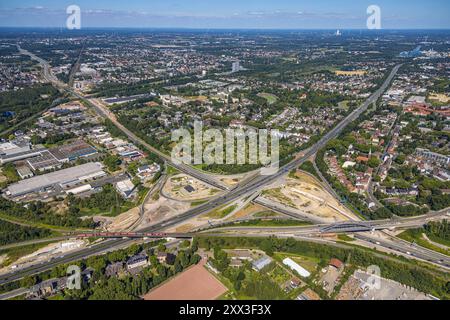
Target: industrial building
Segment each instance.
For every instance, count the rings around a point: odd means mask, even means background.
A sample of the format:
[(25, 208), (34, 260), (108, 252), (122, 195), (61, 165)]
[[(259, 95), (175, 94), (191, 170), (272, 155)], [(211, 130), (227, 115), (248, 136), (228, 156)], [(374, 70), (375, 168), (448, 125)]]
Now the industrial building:
[(40, 146), (36, 148), (32, 149), (31, 145), (29, 141), (24, 139), (19, 139), (8, 142), (2, 143), (0, 145), (0, 164), (2, 165), (16, 161), (22, 160), (33, 157), (38, 156), (44, 151), (46, 150), (45, 148)]
[(89, 163), (70, 168), (23, 180), (10, 186), (6, 190), (6, 195), (13, 198), (27, 195), (28, 194), (39, 192), (44, 192), (53, 189), (60, 189), (61, 191), (67, 189), (72, 189), (94, 179), (106, 176), (106, 174), (103, 170), (103, 164), (96, 162), (98, 163)]
[(119, 181), (115, 186), (117, 191), (126, 199), (130, 198), (135, 188), (134, 184), (133, 183), (130, 179), (125, 179), (127, 180)]
[(39, 156), (28, 159), (27, 162), (28, 166), (35, 172), (40, 172), (62, 167), (62, 163), (57, 160), (49, 151), (45, 150)]
[(86, 157), (97, 153), (97, 150), (82, 140), (78, 140), (73, 143), (54, 148), (50, 149), (49, 152), (60, 162), (67, 162), (75, 160), (79, 158)]
[(97, 153), (96, 149), (80, 139), (72, 143), (47, 150), (42, 151), (39, 156), (28, 159), (27, 162), (28, 166), (35, 172), (40, 172), (62, 167), (61, 166), (65, 163), (76, 160), (76, 159), (93, 155)]
[(18, 174), (21, 179), (25, 179), (30, 178), (34, 176), (33, 172), (31, 171), (29, 167), (25, 166), (18, 166), (16, 169)]

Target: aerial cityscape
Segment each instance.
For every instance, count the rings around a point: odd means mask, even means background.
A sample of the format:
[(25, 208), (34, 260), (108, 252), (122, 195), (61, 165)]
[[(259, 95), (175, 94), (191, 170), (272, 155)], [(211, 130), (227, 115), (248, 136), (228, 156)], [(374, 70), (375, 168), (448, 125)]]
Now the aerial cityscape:
[[(449, 2), (431, 0), (425, 10), (418, 1), (341, 2), (327, 1), (232, 1), (174, 0), (151, 2), (131, 0), (127, 6), (106, 1), (69, 3), (65, 1), (25, 0), (0, 3), (0, 269), (0, 300), (100, 300), (191, 301), (292, 300), (299, 304), (311, 300), (450, 300), (450, 37)], [(175, 310), (180, 315), (212, 315), (213, 310), (187, 307)], [(270, 314), (270, 304), (250, 306), (249, 314)]]

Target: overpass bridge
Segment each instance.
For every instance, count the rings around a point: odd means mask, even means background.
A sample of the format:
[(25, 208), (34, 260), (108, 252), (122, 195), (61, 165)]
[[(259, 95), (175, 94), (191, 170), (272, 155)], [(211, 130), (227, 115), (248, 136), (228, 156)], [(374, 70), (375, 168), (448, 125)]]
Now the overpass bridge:
[(320, 233), (345, 233), (360, 232), (364, 232), (371, 231), (377, 228), (377, 227), (372, 225), (371, 223), (361, 222), (345, 222), (341, 223), (338, 223), (326, 226), (320, 229)]
[(91, 233), (84, 233), (74, 234), (71, 236), (78, 239), (95, 238), (122, 239), (124, 238), (131, 239), (161, 239), (165, 238), (184, 239), (189, 239), (193, 237), (193, 234), (185, 233), (171, 233), (149, 232), (95, 232)]

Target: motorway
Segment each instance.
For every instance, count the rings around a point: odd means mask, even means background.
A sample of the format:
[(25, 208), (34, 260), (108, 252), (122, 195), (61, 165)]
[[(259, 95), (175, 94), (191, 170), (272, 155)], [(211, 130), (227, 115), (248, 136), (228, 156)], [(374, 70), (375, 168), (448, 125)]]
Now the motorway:
[[(2, 294), (0, 294), (0, 300), (6, 300), (24, 294), (25, 294), (30, 290), (27, 288), (20, 288), (16, 290), (15, 290)], [(32, 276), (32, 274), (36, 274), (50, 269), (42, 269), (42, 263), (40, 266), (31, 267), (29, 268), (35, 270), (30, 273)], [(178, 245), (178, 244), (180, 240), (175, 240), (168, 242), (164, 245), (168, 248), (172, 248)], [(4, 283), (11, 282), (9, 281), (3, 281), (4, 280), (0, 281), (0, 285)], [(76, 261), (77, 260), (71, 260), (71, 261), (67, 260), (66, 264), (72, 261)], [(105, 249), (103, 253), (110, 251), (110, 250)], [(16, 280), (20, 279), (21, 278), (17, 278)], [(117, 248), (115, 249), (119, 249), (121, 248)], [(94, 255), (96, 254), (91, 254)], [(13, 281), (15, 280), (10, 280)]]
[[(430, 263), (446, 271), (450, 270), (450, 257), (446, 255), (403, 241), (394, 237), (390, 239), (382, 238), (368, 233), (358, 234), (354, 234), (354, 238), (359, 241), (354, 245), (364, 245), (364, 247), (372, 248), (376, 248), (381, 252), (389, 253), (419, 260)], [(350, 249), (355, 247), (351, 245), (346, 245), (342, 242), (337, 242), (326, 238), (312, 237), (295, 233), (291, 233), (278, 230), (278, 232), (265, 232), (245, 234), (245, 237), (259, 238), (270, 237), (270, 236), (280, 238), (292, 238), (303, 241), (326, 244), (334, 246), (339, 246), (339, 244)], [(234, 237), (242, 237), (242, 233), (225, 233), (209, 234), (209, 236)]]
[[(354, 236), (357, 241), (354, 245), (363, 246), (370, 249), (377, 248), (379, 253), (375, 252), (371, 253), (375, 256), (386, 258), (386, 253), (403, 256), (409, 259), (413, 258), (417, 260), (426, 262), (431, 264), (446, 272), (450, 269), (450, 257), (404, 241), (395, 237), (389, 236), (388, 239), (377, 236), (370, 233), (359, 233)], [(246, 234), (245, 237), (258, 238), (274, 236), (281, 239), (292, 238), (297, 240), (327, 245), (347, 249), (353, 249), (356, 247), (352, 244), (335, 241), (326, 237), (311, 237), (294, 233), (286, 233), (282, 232), (274, 233), (266, 233), (258, 233)], [(241, 237), (241, 234), (223, 233), (212, 233), (207, 236), (230, 237)]]
[[(321, 224), (305, 226), (266, 227), (243, 227), (235, 226), (225, 227), (215, 226), (213, 230), (215, 232), (221, 231), (228, 232), (249, 232), (247, 233), (256, 232), (277, 233), (281, 232), (312, 236), (322, 234), (354, 233), (383, 230), (397, 230), (414, 228), (418, 228), (431, 221), (440, 220), (449, 215), (450, 209), (445, 209), (443, 210), (429, 213), (425, 215), (414, 217), (378, 220), (366, 221), (354, 221), (331, 224)], [(211, 232), (211, 230), (207, 230), (203, 232)], [(348, 227), (340, 228), (342, 226), (346, 226)]]
[[(361, 222), (357, 221), (351, 222), (321, 224), (302, 226), (291, 226), (263, 227), (253, 226), (249, 227), (237, 226), (223, 226), (216, 224), (205, 229), (198, 229), (192, 233), (172, 233), (164, 233), (164, 237), (175, 238), (188, 238), (196, 235), (220, 232), (231, 232), (243, 234), (248, 234), (261, 232), (270, 233), (292, 233), (297, 235), (316, 236), (327, 234), (352, 233), (357, 233), (371, 231), (394, 230), (400, 230), (420, 227), (431, 221), (441, 220), (450, 214), (450, 209), (445, 209), (440, 211), (429, 213), (429, 214), (417, 217), (367, 221)], [(98, 233), (86, 231), (53, 238), (32, 240), (23, 242), (0, 246), (0, 250), (4, 250), (24, 246), (35, 244), (54, 242), (67, 240), (79, 237), (94, 237), (111, 238), (116, 239), (125, 237), (130, 238), (149, 238), (154, 236), (144, 234), (150, 232), (140, 231), (133, 231), (121, 233), (113, 233), (119, 235), (108, 236), (108, 233)], [(350, 226), (347, 228), (341, 228), (339, 227), (346, 224)], [(235, 221), (248, 221), (248, 219), (241, 219)], [(227, 220), (223, 225), (230, 224)], [(326, 230), (332, 228), (330, 232)]]
[(395, 237), (383, 238), (368, 234), (354, 234), (355, 239), (361, 240), (365, 242), (371, 243), (374, 247), (378, 247), (381, 249), (386, 249), (394, 251), (396, 253), (401, 253), (403, 256), (412, 257), (425, 261), (429, 262), (444, 268), (450, 269), (450, 257), (446, 255), (418, 246), (402, 240)]

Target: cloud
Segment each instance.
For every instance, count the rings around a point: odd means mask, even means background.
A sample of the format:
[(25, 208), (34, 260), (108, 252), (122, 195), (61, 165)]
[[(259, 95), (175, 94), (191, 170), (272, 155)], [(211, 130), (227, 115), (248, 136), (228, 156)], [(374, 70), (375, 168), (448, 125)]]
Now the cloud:
[[(333, 29), (337, 28), (341, 29), (348, 28), (365, 28), (367, 16), (363, 10), (360, 15), (346, 13), (344, 12), (295, 10), (291, 11), (276, 10), (266, 11), (261, 10), (237, 11), (222, 14), (218, 13), (206, 14), (174, 11), (166, 14), (144, 10), (134, 10), (82, 9), (83, 27), (131, 27), (194, 28), (323, 28)], [(34, 7), (0, 8), (0, 26), (15, 26), (64, 27), (67, 15), (64, 8), (58, 9), (36, 6)], [(415, 27), (413, 18), (406, 24), (407, 17), (393, 16), (383, 16), (384, 27), (406, 26)]]

